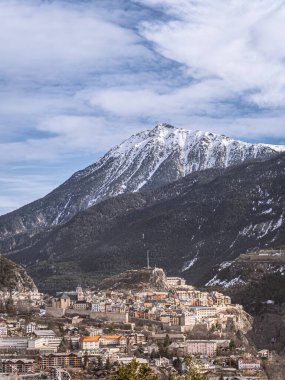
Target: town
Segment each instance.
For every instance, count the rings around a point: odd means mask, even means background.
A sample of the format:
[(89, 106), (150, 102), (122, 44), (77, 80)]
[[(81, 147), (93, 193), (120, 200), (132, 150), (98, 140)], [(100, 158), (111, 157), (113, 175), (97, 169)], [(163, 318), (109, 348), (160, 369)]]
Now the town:
[(241, 305), (232, 304), (230, 297), (216, 291), (201, 291), (186, 283), (184, 279), (179, 277), (166, 277), (162, 269), (156, 268), (144, 269), (154, 278), (164, 275), (164, 287), (152, 285), (144, 289), (101, 289), (83, 289), (80, 285), (73, 291), (60, 292), (52, 296), (42, 294), (36, 291), (2, 295), (2, 299), (6, 299), (7, 310), (0, 315), (0, 378), (47, 379), (108, 379), (118, 367), (131, 365), (135, 360), (138, 365), (148, 366), (159, 379), (183, 378), (189, 369), (189, 358), (202, 379), (217, 380), (266, 380), (267, 376), (263, 364), (272, 360), (272, 353), (265, 347), (258, 352), (244, 342), (243, 335), (251, 329), (251, 318), (243, 309)]

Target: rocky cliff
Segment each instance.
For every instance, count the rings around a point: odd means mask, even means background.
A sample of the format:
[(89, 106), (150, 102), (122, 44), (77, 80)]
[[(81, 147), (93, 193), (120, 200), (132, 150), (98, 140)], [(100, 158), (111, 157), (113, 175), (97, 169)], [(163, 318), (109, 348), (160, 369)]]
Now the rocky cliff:
[(0, 294), (25, 293), (36, 292), (37, 288), (30, 276), (26, 273), (25, 269), (6, 258), (0, 255)]
[(146, 290), (155, 291), (168, 291), (168, 286), (165, 273), (162, 268), (142, 268), (140, 269), (135, 269), (124, 272), (105, 279), (99, 284), (99, 289), (123, 290), (146, 291)]

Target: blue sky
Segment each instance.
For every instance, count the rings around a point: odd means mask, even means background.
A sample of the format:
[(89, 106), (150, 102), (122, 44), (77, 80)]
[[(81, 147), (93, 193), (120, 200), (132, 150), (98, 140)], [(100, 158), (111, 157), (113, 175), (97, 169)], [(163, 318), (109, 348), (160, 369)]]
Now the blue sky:
[(0, 213), (5, 213), (46, 194), (76, 171), (95, 161), (111, 147), (139, 130), (152, 128), (157, 122), (168, 122), (178, 127), (207, 130), (248, 141), (280, 144), (285, 143), (285, 23), (285, 0), (275, 0), (95, 0), (91, 1), (29, 0), (2, 0), (0, 4), (0, 189)]

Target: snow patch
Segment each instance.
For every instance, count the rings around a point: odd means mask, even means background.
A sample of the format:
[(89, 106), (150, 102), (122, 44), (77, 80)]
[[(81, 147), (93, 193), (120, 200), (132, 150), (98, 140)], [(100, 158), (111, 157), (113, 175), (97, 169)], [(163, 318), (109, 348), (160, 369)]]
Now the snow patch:
[(220, 286), (226, 288), (234, 287), (234, 286), (246, 284), (247, 283), (240, 278), (242, 276), (239, 276), (230, 280), (222, 280), (218, 278), (218, 275), (215, 275), (212, 279), (205, 284), (205, 286)]
[(192, 260), (188, 261), (185, 262), (182, 268), (181, 272), (183, 272), (191, 268), (195, 263), (195, 262), (199, 259), (195, 256)]

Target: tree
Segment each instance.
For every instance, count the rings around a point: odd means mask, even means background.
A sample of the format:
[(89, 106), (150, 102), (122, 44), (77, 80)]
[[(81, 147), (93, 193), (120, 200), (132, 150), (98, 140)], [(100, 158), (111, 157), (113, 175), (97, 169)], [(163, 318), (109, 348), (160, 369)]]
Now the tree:
[(66, 338), (64, 337), (63, 337), (59, 346), (58, 351), (59, 352), (66, 352), (68, 348), (69, 343), (68, 342)]
[(159, 355), (154, 349), (151, 351), (150, 358), (152, 360), (159, 357)]
[(100, 356), (98, 356), (96, 369), (100, 370), (103, 369), (103, 364), (102, 357)]
[(177, 371), (180, 374), (182, 374), (182, 361), (178, 356), (173, 362), (173, 366)]
[(83, 361), (83, 368), (86, 369), (87, 369), (89, 358), (87, 351), (85, 351)]
[(172, 373), (170, 376), (170, 380), (181, 380), (181, 377), (176, 373)]
[(118, 368), (112, 376), (111, 379), (114, 380), (158, 380), (158, 378), (153, 372), (149, 366), (145, 364), (139, 364), (135, 359), (131, 361), (131, 363), (125, 366), (119, 366)]
[(110, 371), (112, 367), (111, 364), (109, 357), (106, 359), (105, 368), (107, 371)]
[(74, 346), (71, 338), (70, 337), (68, 344), (68, 349), (72, 351), (74, 348)]
[(168, 347), (171, 343), (170, 338), (168, 334), (166, 334), (164, 341), (164, 347)]
[(10, 297), (6, 302), (5, 309), (6, 307), (6, 312), (9, 314), (14, 314), (15, 310), (14, 303), (12, 297)]
[(0, 313), (5, 313), (6, 309), (5, 304), (1, 299), (0, 301)]
[(185, 356), (185, 361), (187, 365), (189, 370), (188, 370), (186, 375), (185, 376), (185, 380), (207, 380), (207, 378), (205, 375), (201, 374), (201, 369), (202, 365), (201, 360), (200, 361), (197, 357), (194, 361), (193, 357), (189, 356)]
[(229, 344), (229, 348), (232, 352), (236, 347), (236, 345), (234, 341), (232, 339)]

